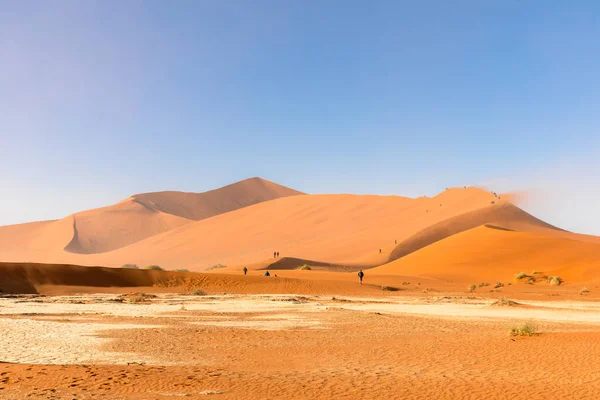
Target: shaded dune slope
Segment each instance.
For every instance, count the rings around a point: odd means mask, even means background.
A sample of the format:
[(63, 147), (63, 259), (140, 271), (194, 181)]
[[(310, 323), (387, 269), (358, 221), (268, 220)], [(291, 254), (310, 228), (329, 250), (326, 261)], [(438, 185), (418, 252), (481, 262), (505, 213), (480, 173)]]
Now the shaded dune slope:
[(377, 294), (381, 292), (380, 287), (367, 285), (361, 287), (352, 280), (277, 278), (267, 278), (257, 274), (250, 276), (223, 274), (209, 274), (161, 271), (138, 270), (58, 264), (0, 263), (0, 294), (47, 294), (58, 295), (63, 294), (108, 292), (117, 293), (134, 290), (183, 293), (199, 288), (208, 293), (248, 293), (319, 294), (326, 293), (363, 294), (368, 293)]
[(256, 177), (202, 193), (193, 193), (173, 191), (167, 191), (141, 194), (132, 196), (133, 200), (153, 211), (165, 213), (196, 221), (262, 202), (277, 198), (305, 194), (290, 188)]
[(370, 270), (370, 274), (389, 275), (413, 275), (460, 281), (482, 282), (511, 281), (516, 273), (522, 272), (529, 273), (536, 270), (548, 275), (559, 275), (567, 280), (581, 281), (598, 279), (600, 275), (600, 243), (578, 240), (548, 234), (511, 231), (480, 226), (448, 237), (394, 261)]

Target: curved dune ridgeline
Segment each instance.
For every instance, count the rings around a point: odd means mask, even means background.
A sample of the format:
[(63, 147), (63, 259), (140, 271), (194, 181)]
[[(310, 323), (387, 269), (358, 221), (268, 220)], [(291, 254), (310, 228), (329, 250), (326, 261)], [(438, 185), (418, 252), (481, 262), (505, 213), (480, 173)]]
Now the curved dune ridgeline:
[(111, 206), (80, 212), (59, 220), (23, 224), (0, 227), (0, 261), (75, 262), (84, 258), (70, 257), (63, 253), (72, 253), (86, 255), (109, 252), (190, 223), (251, 205), (281, 197), (299, 195), (303, 193), (259, 178), (252, 178), (214, 190), (202, 193), (166, 192), (149, 193), (135, 195)]
[[(566, 280), (567, 284), (574, 281), (592, 281), (600, 279), (600, 243), (573, 239), (545, 233), (519, 232), (481, 226), (448, 237), (396, 260), (371, 270), (370, 274), (421, 276), (454, 281), (487, 282), (511, 282), (516, 274), (523, 272), (531, 275), (533, 271), (538, 271), (536, 279), (546, 275), (550, 276), (557, 275)], [(548, 284), (542, 281), (538, 284)]]
[(401, 242), (391, 253), (388, 260), (390, 262), (407, 255), (436, 242), (461, 232), (483, 225), (488, 225), (508, 230), (514, 230), (534, 232), (546, 232), (549, 230), (559, 230), (559, 229), (536, 218), (515, 206), (508, 203), (509, 204), (492, 205), (483, 209), (473, 211), (453, 217), (430, 226)]

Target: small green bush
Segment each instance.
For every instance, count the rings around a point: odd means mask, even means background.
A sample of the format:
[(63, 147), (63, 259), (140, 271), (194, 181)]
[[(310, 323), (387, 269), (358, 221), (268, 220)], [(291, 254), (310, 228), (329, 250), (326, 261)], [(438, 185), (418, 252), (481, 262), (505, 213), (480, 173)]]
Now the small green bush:
[(311, 267), (309, 265), (305, 264), (301, 266), (300, 270), (311, 270)]
[(187, 269), (175, 269), (177, 270), (173, 270), (176, 272), (191, 272)]
[(125, 264), (120, 268), (129, 269), (139, 269), (139, 266), (135, 264)]
[(475, 284), (472, 284), (467, 287), (468, 292), (475, 292), (477, 287)]
[(497, 289), (505, 286), (504, 285), (502, 282), (497, 282), (494, 286), (495, 289)]
[(195, 289), (192, 293), (193, 295), (198, 296), (203, 296), (207, 294), (203, 291), (204, 290), (199, 289)]
[(150, 270), (161, 271), (165, 270), (163, 268), (157, 265), (150, 265), (145, 268), (145, 269)]
[(401, 284), (404, 285), (407, 286), (405, 285), (410, 285), (410, 282), (406, 282), (406, 281)]
[(528, 276), (527, 275), (527, 274), (523, 272), (521, 272), (516, 275), (515, 274), (515, 279), (518, 280), (520, 280)]
[(482, 287), (490, 286), (490, 283), (486, 282), (482, 282), (484, 283), (478, 283), (480, 284), (477, 286)]
[(511, 336), (532, 336), (537, 334), (536, 329), (536, 328), (533, 324), (529, 323), (526, 323), (521, 325), (511, 327), (510, 332), (509, 332)]

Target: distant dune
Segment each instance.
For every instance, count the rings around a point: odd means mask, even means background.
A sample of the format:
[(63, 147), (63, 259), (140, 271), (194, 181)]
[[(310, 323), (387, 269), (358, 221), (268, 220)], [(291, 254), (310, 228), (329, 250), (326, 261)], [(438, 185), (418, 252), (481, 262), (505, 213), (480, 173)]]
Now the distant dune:
[(62, 262), (71, 259), (65, 253), (91, 254), (107, 252), (127, 246), (160, 233), (168, 231), (189, 223), (240, 208), (281, 197), (297, 195), (302, 193), (259, 178), (251, 178), (222, 188), (202, 193), (164, 192), (135, 195), (111, 206), (77, 213), (60, 220), (0, 227), (0, 260), (11, 261), (46, 261), (51, 260)]

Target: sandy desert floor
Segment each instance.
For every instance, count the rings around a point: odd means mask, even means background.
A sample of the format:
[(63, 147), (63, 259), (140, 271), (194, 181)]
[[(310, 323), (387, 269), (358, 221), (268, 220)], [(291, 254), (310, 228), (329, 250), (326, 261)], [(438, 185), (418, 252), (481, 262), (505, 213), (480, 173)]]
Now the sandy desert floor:
[[(574, 297), (546, 300), (519, 299), (512, 307), (495, 305), (496, 299), (473, 294), (393, 296), (353, 296), (262, 294), (210, 295), (155, 294), (143, 299), (132, 295), (124, 300), (117, 295), (105, 293), (70, 296), (19, 295), (0, 298), (0, 398), (5, 399), (167, 399), (171, 398), (264, 399), (365, 399), (380, 398), (403, 399), (545, 399), (549, 398), (596, 399), (600, 390), (600, 303)], [(532, 337), (510, 337), (509, 328), (527, 322), (535, 323), (539, 334)]]

